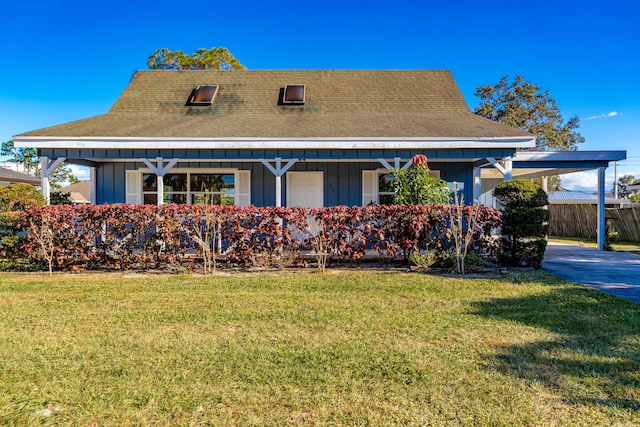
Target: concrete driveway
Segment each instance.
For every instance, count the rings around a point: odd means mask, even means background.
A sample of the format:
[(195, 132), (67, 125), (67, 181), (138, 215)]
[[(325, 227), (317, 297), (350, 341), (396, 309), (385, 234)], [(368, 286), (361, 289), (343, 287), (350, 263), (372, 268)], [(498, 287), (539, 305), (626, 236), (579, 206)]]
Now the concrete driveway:
[(553, 243), (550, 242), (547, 246), (542, 268), (568, 280), (588, 286), (620, 297), (640, 304), (640, 256), (619, 252), (603, 251), (577, 246)]

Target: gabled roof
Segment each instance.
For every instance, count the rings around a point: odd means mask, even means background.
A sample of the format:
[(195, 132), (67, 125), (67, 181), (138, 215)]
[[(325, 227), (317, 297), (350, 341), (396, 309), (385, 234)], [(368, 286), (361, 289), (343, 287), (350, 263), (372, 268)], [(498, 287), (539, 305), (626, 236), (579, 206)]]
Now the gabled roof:
[[(137, 72), (125, 90), (106, 114), (17, 135), (16, 140), (31, 139), (36, 140), (70, 138), (131, 138), (135, 139), (184, 138), (225, 139), (234, 138), (381, 138), (436, 138), (468, 140), (498, 138), (513, 138), (521, 145), (523, 140), (532, 147), (533, 135), (475, 115), (471, 112), (449, 71), (294, 70), (176, 71), (149, 70)], [(219, 85), (219, 90), (211, 106), (185, 106), (187, 98), (198, 85)], [(306, 102), (300, 106), (279, 105), (279, 94), (287, 84), (306, 84)]]
[(72, 202), (78, 204), (82, 204), (89, 203), (90, 199), (91, 185), (91, 181), (86, 180), (76, 183), (57, 189), (52, 190), (52, 192), (66, 193), (70, 193), (70, 198)]
[(34, 185), (38, 185), (41, 183), (39, 178), (31, 177), (33, 176), (28, 175), (8, 169), (0, 167), (0, 182), (15, 183), (25, 183)]

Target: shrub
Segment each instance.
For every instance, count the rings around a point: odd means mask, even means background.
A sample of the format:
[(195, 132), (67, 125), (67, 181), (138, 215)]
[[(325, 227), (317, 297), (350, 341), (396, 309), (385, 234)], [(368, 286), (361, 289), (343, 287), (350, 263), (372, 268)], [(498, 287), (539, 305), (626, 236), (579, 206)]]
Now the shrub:
[(392, 172), (395, 195), (395, 203), (401, 205), (412, 205), (436, 203), (442, 204), (447, 203), (451, 200), (450, 190), (447, 187), (445, 180), (429, 176), (429, 170), (426, 156), (422, 155), (415, 155), (412, 159), (412, 165), (407, 169), (394, 168)]
[[(52, 270), (81, 268), (100, 269), (148, 269), (162, 266), (182, 269), (200, 264), (206, 272), (214, 271), (220, 263), (238, 267), (283, 268), (298, 260), (301, 250), (308, 249), (325, 258), (320, 261), (361, 263), (367, 253), (377, 252), (379, 259), (388, 262), (395, 260), (408, 263), (414, 253), (433, 252), (436, 262), (444, 262), (452, 244), (448, 237), (451, 205), (429, 205), (346, 207), (342, 206), (319, 209), (193, 205), (134, 206), (120, 205), (50, 206), (33, 208), (20, 214), (16, 221), (16, 230), (24, 235), (23, 256), (40, 265), (49, 265)], [(479, 207), (477, 215), (478, 219), (469, 239), (469, 249), (484, 259), (492, 259), (496, 250), (490, 234), (492, 229), (500, 226), (500, 211), (486, 207)], [(465, 205), (461, 210), (467, 217), (473, 208)]]
[(4, 263), (5, 268), (11, 264), (16, 257), (22, 241), (23, 233), (19, 233), (16, 228), (17, 223), (22, 216), (23, 211), (39, 206), (43, 206), (45, 202), (41, 193), (33, 186), (29, 184), (11, 184), (11, 185), (0, 187), (0, 257), (6, 257), (11, 260)]
[(528, 179), (514, 179), (497, 185), (493, 192), (494, 197), (504, 206), (502, 232), (503, 236), (501, 260), (504, 264), (514, 266), (531, 266), (537, 269), (541, 267), (546, 247), (546, 237), (548, 230), (549, 211), (543, 208), (548, 204), (547, 194), (539, 185)]

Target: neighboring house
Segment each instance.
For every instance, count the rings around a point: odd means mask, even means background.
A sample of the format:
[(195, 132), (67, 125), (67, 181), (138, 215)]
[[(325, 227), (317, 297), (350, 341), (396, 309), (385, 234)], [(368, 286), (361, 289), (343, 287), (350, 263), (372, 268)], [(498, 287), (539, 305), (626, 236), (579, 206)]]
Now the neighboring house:
[(16, 147), (36, 147), (43, 160), (43, 193), (48, 194), (47, 176), (63, 161), (89, 166), (95, 188), (95, 203), (196, 203), (205, 201), (226, 204), (266, 206), (303, 206), (364, 205), (389, 200), (385, 176), (392, 167), (407, 167), (414, 154), (426, 154), (433, 174), (456, 186), (469, 202), (479, 196), (482, 167), (497, 167), (507, 178), (511, 177), (511, 158), (518, 150), (535, 147), (535, 137), (520, 130), (474, 115), (469, 108), (449, 71), (404, 71), (326, 70), (280, 71), (247, 70), (239, 71), (150, 71), (138, 71), (107, 114), (16, 135), (14, 140)]
[(14, 183), (25, 183), (33, 185), (40, 185), (41, 181), (40, 179), (18, 172), (8, 169), (0, 167), (0, 186), (8, 185)]
[(91, 199), (91, 181), (83, 181), (58, 189), (52, 190), (52, 192), (69, 193), (69, 198), (73, 204), (78, 205), (89, 204)]
[[(550, 191), (548, 193), (549, 205), (597, 205), (598, 201), (598, 195), (590, 193), (578, 191)], [(609, 194), (605, 194), (605, 203), (606, 207), (622, 207), (631, 203), (628, 200), (624, 199), (618, 199)]]

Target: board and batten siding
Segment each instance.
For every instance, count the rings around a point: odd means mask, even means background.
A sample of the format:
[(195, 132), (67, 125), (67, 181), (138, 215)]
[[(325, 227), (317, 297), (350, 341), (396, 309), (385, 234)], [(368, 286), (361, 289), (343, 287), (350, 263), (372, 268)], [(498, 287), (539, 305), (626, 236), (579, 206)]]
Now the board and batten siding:
[[(289, 171), (322, 171), (324, 179), (324, 206), (360, 206), (363, 202), (363, 171), (370, 171), (382, 168), (379, 162), (324, 162), (302, 161), (295, 164)], [(131, 180), (137, 170), (148, 168), (142, 162), (109, 162), (97, 164), (96, 173), (97, 203), (124, 203), (133, 196), (135, 188), (141, 186), (140, 182), (130, 183), (127, 189), (127, 174)], [(251, 204), (258, 206), (275, 206), (275, 177), (262, 163), (254, 162), (193, 162), (187, 161), (178, 163), (175, 168), (196, 170), (201, 168), (210, 169), (233, 169), (250, 172), (250, 183)], [(465, 201), (469, 204), (472, 191), (472, 173), (473, 167), (472, 163), (436, 162), (429, 162), (430, 169), (440, 171), (440, 177), (449, 183), (454, 181), (464, 183), (464, 190), (460, 191), (465, 197)], [(286, 207), (286, 173), (282, 179), (282, 204)]]

